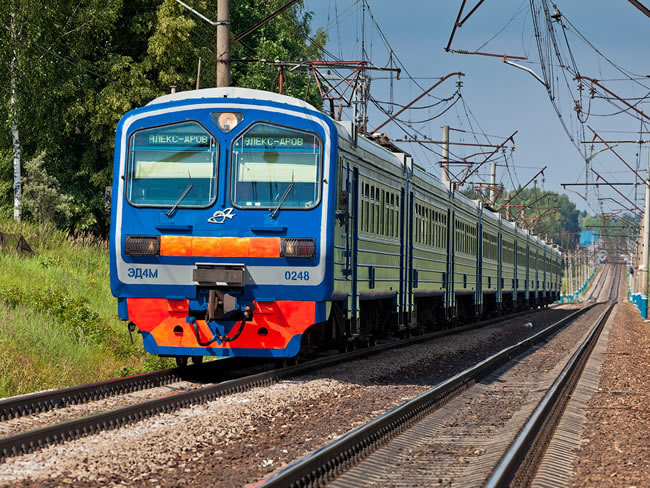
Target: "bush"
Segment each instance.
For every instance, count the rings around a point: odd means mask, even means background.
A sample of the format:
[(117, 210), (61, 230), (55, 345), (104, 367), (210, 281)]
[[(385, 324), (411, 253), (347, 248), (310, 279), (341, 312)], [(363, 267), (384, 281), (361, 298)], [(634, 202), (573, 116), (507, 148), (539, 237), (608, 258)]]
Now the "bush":
[(97, 344), (103, 342), (111, 333), (110, 327), (102, 322), (98, 313), (88, 307), (86, 300), (78, 297), (71, 297), (61, 290), (52, 288), (27, 290), (13, 286), (5, 286), (0, 289), (0, 300), (9, 306), (15, 308), (20, 306), (33, 309), (51, 316), (59, 321), (76, 339), (81, 341), (86, 340)]
[(23, 211), (31, 215), (39, 223), (51, 222), (63, 226), (67, 226), (73, 214), (73, 197), (60, 193), (60, 184), (56, 178), (48, 174), (45, 168), (46, 153), (42, 151), (39, 155), (25, 163), (25, 176), (23, 186)]

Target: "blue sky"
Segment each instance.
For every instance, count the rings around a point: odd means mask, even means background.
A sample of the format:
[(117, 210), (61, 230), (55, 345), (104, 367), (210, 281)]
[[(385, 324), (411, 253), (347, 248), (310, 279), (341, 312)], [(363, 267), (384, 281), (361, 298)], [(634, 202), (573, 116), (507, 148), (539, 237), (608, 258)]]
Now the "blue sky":
[[(505, 167), (498, 167), (498, 177), (509, 187), (527, 182), (541, 167), (546, 166), (545, 181), (538, 180), (538, 186), (561, 192), (561, 183), (584, 181), (585, 161), (563, 129), (543, 85), (526, 72), (504, 64), (502, 59), (446, 53), (444, 49), (462, 0), (430, 1), (369, 0), (371, 11), (393, 50), (422, 88), (428, 88), (440, 77), (455, 71), (464, 72), (462, 92), (463, 100), (470, 113), (469, 120), (460, 101), (439, 118), (425, 124), (416, 124), (411, 127), (436, 140), (440, 139), (443, 125), (499, 136), (490, 138), (492, 142), (499, 143), (517, 129), (515, 152), (508, 151), (509, 175)], [(650, 38), (650, 19), (625, 0), (566, 0), (557, 2), (558, 8), (576, 29), (611, 60), (635, 74), (650, 74), (648, 50)], [(508, 24), (504, 30), (480, 51), (530, 57), (524, 64), (541, 75), (541, 71), (528, 0), (487, 0), (456, 34), (451, 49), (476, 50)], [(328, 51), (344, 60), (358, 60), (361, 56), (361, 0), (305, 0), (305, 8), (314, 13), (313, 28), (325, 26), (329, 36)], [(581, 75), (607, 81), (603, 83), (614, 92), (625, 97), (643, 97), (650, 91), (650, 78), (635, 83), (630, 81), (610, 81), (624, 76), (576, 36), (571, 28), (568, 34), (569, 43)], [(596, 115), (617, 112), (616, 108), (602, 100), (594, 100), (584, 129), (591, 139), (587, 124), (608, 140), (616, 139), (637, 140), (638, 132), (623, 133), (607, 131), (639, 131), (639, 119), (626, 114), (602, 117)], [(606, 151), (592, 158), (593, 168), (611, 182), (633, 181), (633, 175), (611, 152)], [(366, 15), (366, 49), (372, 62), (384, 67), (388, 61), (388, 51), (370, 18)], [(574, 102), (560, 77), (557, 99), (570, 131), (575, 134), (581, 125), (572, 113)], [(394, 81), (392, 101), (405, 104), (422, 92), (404, 73), (401, 81)], [(412, 153), (418, 162), (436, 174), (440, 174), (437, 156), (417, 145), (402, 145)], [(387, 73), (374, 72), (371, 93), (376, 100), (390, 101)], [(637, 162), (638, 145), (621, 144), (614, 149), (634, 167)], [(573, 193), (568, 195), (579, 207), (594, 213), (599, 205), (592, 187), (588, 203)], [(423, 120), (437, 114), (443, 105), (426, 110), (415, 110), (402, 114), (406, 120)], [(450, 79), (431, 93), (438, 97), (449, 97), (455, 90), (455, 80)], [(382, 129), (394, 138), (404, 137), (404, 131), (393, 123)], [(380, 124), (386, 117), (374, 109), (370, 111), (370, 128)], [(473, 142), (471, 135), (452, 131), (451, 140)], [(600, 196), (624, 201), (613, 190), (601, 188)], [(458, 156), (467, 156), (479, 149), (451, 147)], [(641, 168), (646, 168), (649, 152), (645, 145), (641, 151)], [(622, 191), (633, 199), (633, 187), (619, 187)], [(430, 105), (438, 100), (427, 97), (417, 105)], [(606, 202), (605, 210), (618, 208), (611, 200)], [(569, 83), (574, 93), (578, 83), (569, 77)], [(477, 1), (467, 0), (466, 13)], [(561, 69), (555, 69), (556, 76), (561, 77)], [(584, 187), (573, 188), (584, 194)], [(644, 107), (650, 114), (650, 102)], [(643, 197), (639, 186), (638, 197)]]

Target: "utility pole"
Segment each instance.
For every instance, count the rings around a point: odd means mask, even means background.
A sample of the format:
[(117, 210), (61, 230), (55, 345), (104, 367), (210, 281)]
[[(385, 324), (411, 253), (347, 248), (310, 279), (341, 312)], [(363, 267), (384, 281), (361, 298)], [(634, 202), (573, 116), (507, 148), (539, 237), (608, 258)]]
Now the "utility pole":
[(489, 199), (492, 206), (494, 208), (496, 204), (497, 195), (496, 188), (496, 161), (491, 162), (490, 183), (490, 197)]
[(217, 87), (226, 87), (230, 86), (230, 65), (231, 61), (230, 52), (230, 23), (229, 6), (230, 0), (218, 0), (217, 9), (217, 41), (216, 48), (217, 58), (216, 75)]
[(573, 255), (572, 250), (568, 250), (568, 294), (573, 298)]
[(445, 184), (449, 184), (449, 126), (443, 126), (442, 147), (442, 182)]
[[(641, 302), (647, 307), (648, 286), (648, 275), (650, 236), (650, 188), (647, 184), (645, 187), (645, 196), (642, 231), (642, 255), (639, 270), (640, 292), (644, 301)], [(647, 318), (647, 309), (645, 311), (641, 310), (643, 318)], [(648, 167), (650, 170), (650, 163)]]

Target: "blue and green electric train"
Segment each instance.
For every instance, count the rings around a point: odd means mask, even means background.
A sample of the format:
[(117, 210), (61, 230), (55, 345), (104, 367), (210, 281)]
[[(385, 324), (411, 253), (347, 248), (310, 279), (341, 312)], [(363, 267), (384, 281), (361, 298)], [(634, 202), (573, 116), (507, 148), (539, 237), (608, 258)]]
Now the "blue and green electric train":
[(253, 356), (286, 358), (321, 345), (367, 343), (391, 335), (414, 333), (480, 317), (547, 305), (559, 297), (562, 267), (560, 251), (445, 185), (414, 162), (410, 156), (354, 133), (351, 123), (338, 122), (301, 100), (268, 92), (239, 88), (217, 88), (169, 94), (124, 115), (116, 130), (110, 248), (112, 293), (117, 297), (119, 316), (139, 329), (148, 353), (176, 357), (180, 363), (206, 356)]

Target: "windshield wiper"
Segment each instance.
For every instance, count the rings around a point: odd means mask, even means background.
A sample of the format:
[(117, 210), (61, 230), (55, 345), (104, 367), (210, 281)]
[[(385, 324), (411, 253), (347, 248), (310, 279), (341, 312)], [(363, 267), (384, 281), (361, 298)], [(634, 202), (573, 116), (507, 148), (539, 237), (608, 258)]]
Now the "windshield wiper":
[(166, 216), (170, 218), (173, 216), (176, 210), (179, 205), (189, 193), (193, 188), (193, 183), (191, 177), (191, 176), (188, 171), (188, 177), (190, 182), (188, 186), (183, 192), (173, 206), (166, 212)]
[(275, 218), (281, 207), (289, 195), (289, 193), (293, 190), (294, 184), (295, 183), (290, 183), (281, 198), (278, 204), (270, 215), (270, 218), (273, 219)]

